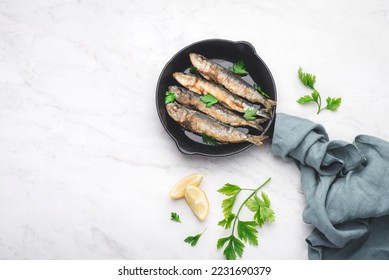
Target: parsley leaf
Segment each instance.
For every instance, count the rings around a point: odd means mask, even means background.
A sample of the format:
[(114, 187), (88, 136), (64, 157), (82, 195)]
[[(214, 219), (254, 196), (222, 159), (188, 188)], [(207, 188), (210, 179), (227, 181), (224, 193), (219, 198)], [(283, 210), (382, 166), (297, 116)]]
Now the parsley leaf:
[(214, 145), (216, 144), (216, 140), (212, 137), (206, 134), (202, 134), (202, 139), (203, 143), (210, 144), (210, 145)]
[(246, 120), (251, 121), (256, 119), (256, 117), (257, 109), (253, 108), (247, 108), (243, 116)]
[(313, 101), (318, 102), (320, 97), (320, 94), (315, 88), (311, 94), (311, 98), (312, 96)]
[(235, 214), (230, 214), (228, 217), (218, 222), (218, 225), (224, 227), (225, 229), (229, 229), (231, 227), (232, 223), (235, 218)]
[(258, 201), (258, 197), (256, 196), (254, 196), (254, 197), (248, 200), (245, 205), (246, 205), (248, 209), (249, 209), (253, 212), (257, 212), (259, 209), (261, 201)]
[(262, 195), (262, 199), (260, 198), (256, 195), (252, 198), (247, 201), (246, 205), (251, 211), (255, 213), (254, 215), (254, 219), (256, 222), (260, 227), (266, 222), (273, 222), (275, 219), (274, 212), (270, 207), (270, 201), (268, 197), (265, 193), (262, 192), (261, 197)]
[(174, 92), (166, 91), (165, 96), (165, 104), (173, 103), (175, 100), (175, 94)]
[(303, 71), (302, 67), (299, 67), (298, 74), (298, 76), (301, 82), (307, 87), (314, 89), (314, 85), (316, 81), (316, 77), (315, 75), (303, 72)]
[(243, 60), (240, 60), (235, 63), (234, 63), (232, 67), (229, 68), (229, 70), (233, 73), (242, 76), (244, 76), (250, 73), (246, 70), (246, 68), (245, 64)]
[[(232, 209), (235, 202), (237, 195), (241, 192), (241, 188), (235, 185), (227, 183), (220, 189), (217, 191), (227, 196), (229, 196), (229, 198), (224, 199), (222, 202), (222, 207), (225, 218), (226, 219), (228, 219), (232, 214)], [(227, 225), (227, 220), (226, 223)]]
[(263, 221), (262, 225), (265, 222), (274, 222), (275, 220), (275, 214), (273, 210), (271, 208), (267, 207), (262, 207), (264, 208), (261, 208), (260, 217), (261, 221)]
[(191, 245), (191, 246), (195, 246), (200, 238), (201, 236), (201, 234), (198, 234), (194, 236), (189, 236), (183, 241), (185, 242)]
[(238, 195), (234, 195), (230, 197), (223, 200), (222, 203), (222, 207), (225, 218), (227, 218), (232, 214), (232, 210), (237, 196)]
[(328, 97), (326, 100), (327, 106), (326, 104), (326, 109), (333, 111), (335, 111), (340, 106), (341, 102), (341, 98), (332, 98)]
[(312, 95), (306, 95), (301, 97), (296, 101), (300, 104), (304, 104), (310, 102), (314, 102), (319, 103), (317, 102), (321, 101), (320, 93), (315, 89), (311, 94)]
[(217, 248), (220, 249), (228, 242), (228, 243), (223, 253), (227, 260), (236, 260), (237, 256), (242, 257), (244, 250), (245, 245), (237, 238), (233, 235), (224, 238), (220, 238), (217, 242)]
[(306, 95), (301, 97), (296, 101), (300, 104), (305, 104), (309, 102), (314, 102), (313, 98), (309, 95)]
[(259, 85), (255, 84), (253, 84), (253, 87), (261, 94), (265, 97), (268, 98), (270, 98), (270, 96), (261, 89)]
[[(259, 219), (261, 219), (261, 225), (266, 221), (274, 221), (274, 211), (270, 207), (270, 199), (266, 194), (262, 193), (261, 195), (262, 199), (258, 197), (257, 192), (270, 181), (269, 177), (262, 185), (255, 189), (244, 189), (232, 184), (226, 184), (220, 189), (217, 191), (229, 197), (222, 201), (222, 205), (224, 216), (223, 220), (219, 221), (218, 225), (226, 229), (231, 229), (231, 236), (220, 238), (217, 242), (217, 248), (220, 249), (226, 245), (223, 254), (227, 260), (235, 260), (237, 256), (242, 257), (245, 246), (243, 242), (246, 242), (257, 247), (258, 243), (258, 231), (256, 227), (259, 226)], [(239, 208), (236, 214), (231, 212), (237, 197), (242, 191), (250, 191), (252, 192), (244, 201)], [(245, 221), (239, 220), (239, 216), (244, 205), (246, 205), (254, 214), (253, 220)], [(237, 232), (237, 238), (234, 234), (236, 228)]]
[(196, 66), (192, 66), (189, 68), (189, 72), (194, 75), (197, 75), (198, 77), (199, 73), (198, 68), (194, 67)]
[(173, 212), (171, 212), (171, 220), (177, 222), (181, 223), (180, 217), (177, 213)]
[(191, 246), (195, 246), (199, 240), (200, 238), (207, 228), (205, 228), (205, 230), (201, 233), (198, 234), (194, 236), (189, 236), (183, 241), (185, 242), (191, 245)]
[(266, 207), (270, 207), (270, 205), (271, 203), (269, 198), (268, 195), (263, 192), (262, 191), (261, 195)]
[(258, 240), (257, 236), (258, 232), (255, 228), (256, 225), (257, 227), (257, 223), (254, 221), (240, 221), (239, 219), (238, 223), (237, 228), (239, 238), (247, 242), (252, 245), (257, 246), (258, 244)]
[(222, 188), (218, 190), (218, 192), (223, 194), (227, 196), (236, 195), (241, 191), (241, 188), (238, 186), (232, 184), (226, 183)]
[(213, 95), (209, 94), (205, 95), (204, 95), (200, 97), (200, 100), (207, 105), (206, 106), (206, 107), (210, 107), (218, 102), (218, 101)]
[(217, 244), (217, 249), (218, 249), (222, 248), (225, 244), (227, 242), (231, 239), (232, 235), (231, 236), (218, 239)]

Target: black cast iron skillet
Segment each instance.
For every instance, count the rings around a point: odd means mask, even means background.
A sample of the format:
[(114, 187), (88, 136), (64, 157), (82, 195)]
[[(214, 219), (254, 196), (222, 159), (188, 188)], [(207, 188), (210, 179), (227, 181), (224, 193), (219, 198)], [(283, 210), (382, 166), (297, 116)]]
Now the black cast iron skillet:
[[(164, 100), (166, 92), (169, 86), (174, 85), (180, 86), (172, 76), (173, 72), (184, 72), (188, 73), (191, 63), (188, 54), (192, 52), (200, 54), (221, 64), (225, 67), (229, 67), (239, 60), (244, 60), (249, 75), (243, 78), (251, 84), (255, 83), (260, 85), (261, 89), (269, 95), (273, 100), (277, 100), (275, 83), (269, 69), (261, 58), (257, 54), (254, 48), (250, 43), (243, 41), (236, 42), (222, 39), (210, 39), (194, 43), (182, 49), (170, 59), (161, 72), (156, 89), (156, 101), (157, 111), (161, 122), (165, 129), (175, 142), (178, 148), (182, 153), (190, 155), (221, 156), (233, 155), (246, 149), (252, 145), (251, 143), (223, 144), (212, 145), (203, 143), (201, 137), (185, 130), (170, 117), (167, 113)], [(263, 124), (264, 130), (263, 134), (272, 137), (275, 118), (275, 106), (274, 106), (272, 119)], [(260, 134), (254, 129), (249, 129), (249, 133), (256, 134)]]

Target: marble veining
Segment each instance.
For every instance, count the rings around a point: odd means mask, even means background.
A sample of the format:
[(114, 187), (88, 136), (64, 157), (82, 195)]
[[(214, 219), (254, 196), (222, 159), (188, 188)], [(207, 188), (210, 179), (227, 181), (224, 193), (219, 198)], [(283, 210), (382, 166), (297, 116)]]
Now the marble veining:
[[(209, 38), (250, 41), (271, 70), (278, 89), (278, 111), (307, 118), (325, 125), (331, 138), (352, 141), (357, 134), (369, 134), (388, 140), (389, 98), (389, 3), (383, 0), (367, 1), (253, 1), (184, 1), (174, 0), (55, 1), (2, 0), (0, 7), (0, 259), (223, 259), (222, 252), (216, 249), (216, 239), (228, 234), (216, 224), (222, 217), (220, 204), (223, 197), (215, 191), (227, 182), (247, 187), (257, 186), (269, 177), (273, 179), (265, 189), (271, 198), (278, 220), (260, 229), (260, 245), (256, 247), (247, 246), (243, 259), (307, 259), (305, 238), (313, 228), (303, 223), (301, 216), (305, 202), (298, 171), (294, 164), (272, 156), (269, 142), (261, 149), (253, 147), (239, 154), (224, 159), (182, 155), (161, 125), (156, 113), (154, 97), (157, 79), (164, 65), (178, 50), (196, 41)], [(168, 196), (170, 189), (181, 177), (198, 171), (205, 175), (202, 187), (207, 193), (211, 206), (206, 222), (198, 222), (184, 201), (171, 201)], [(298, 66), (317, 75), (317, 87), (324, 96), (342, 96), (343, 102), (338, 112), (323, 112), (317, 116), (314, 105), (301, 106), (295, 102), (299, 96), (310, 93), (297, 79)], [(208, 229), (196, 247), (192, 248), (182, 241), (185, 237), (202, 231), (208, 225)], [(185, 223), (175, 224), (170, 221), (171, 210), (179, 213)]]

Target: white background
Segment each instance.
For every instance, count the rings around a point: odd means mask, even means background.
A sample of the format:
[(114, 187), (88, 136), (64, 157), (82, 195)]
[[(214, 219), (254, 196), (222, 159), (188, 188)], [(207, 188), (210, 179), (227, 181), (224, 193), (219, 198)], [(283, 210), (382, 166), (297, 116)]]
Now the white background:
[[(264, 189), (271, 199), (277, 222), (261, 228), (259, 247), (247, 246), (243, 259), (307, 259), (305, 238), (313, 228), (301, 220), (304, 202), (298, 171), (294, 164), (272, 157), (269, 144), (262, 148), (253, 147), (237, 155), (224, 158), (212, 158), (182, 155), (160, 124), (155, 107), (155, 89), (158, 77), (165, 63), (184, 46), (203, 39), (218, 38), (249, 41), (272, 71), (278, 91), (278, 111), (307, 118), (324, 125), (332, 139), (351, 141), (357, 134), (369, 134), (388, 140), (389, 98), (389, 7), (387, 1), (249, 1), (139, 1), (30, 1), (2, 0), (0, 7), (0, 259), (223, 259), (222, 252), (216, 249), (216, 240), (229, 234), (216, 224), (222, 217), (220, 205), (223, 197), (215, 191), (228, 182), (245, 187), (255, 187), (271, 176), (272, 180)], [(197, 220), (184, 201), (172, 201), (168, 195), (171, 188), (180, 178), (199, 171), (205, 175), (202, 185), (208, 196), (211, 207), (208, 218), (202, 223)], [(314, 105), (303, 106), (296, 103), (297, 97), (310, 93), (297, 79), (298, 66), (317, 75), (317, 88), (323, 96), (342, 97), (343, 103), (337, 112), (324, 111), (318, 116)], [(208, 229), (194, 249), (183, 242), (184, 237), (201, 232), (207, 225)], [(170, 211), (179, 213), (184, 223), (177, 224), (170, 221)]]
[[(43, 260), (35, 261), (16, 260), (9, 261), (7, 260), (0, 262), (0, 276), (8, 280), (30, 279), (49, 280), (54, 278), (59, 280), (80, 279), (106, 280), (111, 279), (117, 280), (122, 279), (185, 279), (183, 280), (216, 279), (222, 277), (227, 280), (232, 279), (284, 279), (293, 276), (301, 280), (312, 279), (312, 276), (319, 280), (323, 280), (336, 277), (344, 279), (348, 278), (357, 279), (380, 278), (385, 272), (385, 261), (378, 261), (374, 262), (370, 261), (312, 261), (307, 265), (308, 261), (301, 261), (297, 260), (291, 261), (282, 260), (262, 261), (244, 261), (190, 260), (134, 260), (130, 261), (126, 260), (93, 260), (95, 261), (83, 260), (72, 261), (64, 260)], [(187, 276), (154, 276), (154, 269), (168, 270), (172, 271), (175, 266), (177, 273), (184, 273), (183, 269), (191, 269), (192, 271), (201, 269), (202, 274)], [(271, 267), (269, 275), (265, 271), (262, 275), (236, 275), (239, 269), (241, 272), (243, 267), (259, 267), (259, 272), (263, 272), (261, 267)], [(211, 275), (214, 270), (213, 267), (217, 267), (216, 272), (220, 272), (219, 267), (226, 268), (230, 271), (234, 268), (235, 275)], [(119, 269), (130, 269), (131, 273), (137, 269), (138, 274), (132, 275), (123, 275), (119, 276)], [(140, 267), (143, 271), (150, 268), (151, 276), (139, 275)]]

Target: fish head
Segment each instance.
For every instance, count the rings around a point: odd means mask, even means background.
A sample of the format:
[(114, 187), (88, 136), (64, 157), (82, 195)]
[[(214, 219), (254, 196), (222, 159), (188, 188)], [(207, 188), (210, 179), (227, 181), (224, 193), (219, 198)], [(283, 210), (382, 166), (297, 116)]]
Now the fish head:
[(166, 108), (168, 113), (175, 121), (179, 123), (182, 123), (186, 120), (188, 112), (183, 107), (178, 104), (174, 102), (175, 103), (170, 103), (166, 105)]
[(178, 94), (181, 90), (179, 87), (175, 86), (169, 86), (168, 89), (168, 91), (172, 92), (176, 94)]
[(199, 54), (194, 53), (190, 53), (189, 55), (191, 63), (198, 69), (202, 68), (203, 63), (206, 62), (206, 58), (203, 56)]
[(192, 63), (194, 67), (196, 67), (202, 76), (209, 80), (210, 79), (207, 73), (211, 68), (211, 65), (208, 59), (205, 57), (199, 54), (194, 53), (190, 53), (189, 55), (191, 63)]
[(179, 72), (175, 72), (174, 74), (173, 72), (173, 77), (182, 85), (185, 87), (189, 88), (194, 86), (195, 85), (197, 81), (197, 77), (193, 75), (186, 74)]
[(175, 86), (170, 86), (168, 90), (175, 93), (175, 100), (181, 104), (189, 104), (191, 99), (191, 94), (187, 91), (179, 87)]

